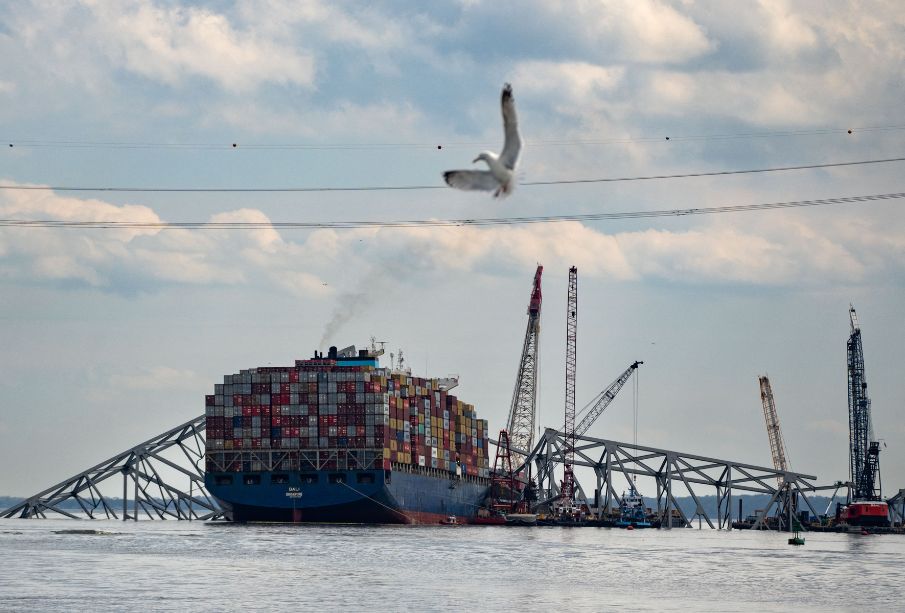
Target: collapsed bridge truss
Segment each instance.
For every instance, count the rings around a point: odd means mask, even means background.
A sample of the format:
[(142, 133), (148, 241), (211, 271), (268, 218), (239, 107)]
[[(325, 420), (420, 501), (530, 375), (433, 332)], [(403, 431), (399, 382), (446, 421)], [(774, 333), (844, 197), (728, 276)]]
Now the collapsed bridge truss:
[[(795, 498), (799, 509), (804, 505), (816, 516), (820, 516), (805, 494), (819, 489), (812, 483), (817, 477), (800, 473), (644, 446), (578, 435), (574, 445), (574, 467), (591, 468), (596, 476), (596, 496), (590, 502), (579, 485), (577, 496), (600, 518), (621, 503), (620, 481), (623, 477), (626, 489), (638, 476), (653, 479), (656, 484), (657, 514), (666, 529), (676, 526), (691, 526), (691, 519), (698, 518), (712, 528), (731, 529), (732, 494), (765, 494), (771, 497), (762, 517), (768, 516), (774, 508), (791, 509)], [(554, 468), (565, 462), (568, 445), (564, 433), (553, 429), (546, 429), (539, 442), (527, 456), (525, 466), (533, 463), (533, 472), (537, 475), (539, 492), (537, 507), (547, 504), (559, 498), (557, 483), (553, 475)], [(709, 518), (700, 499), (709, 487), (717, 503), (717, 518)], [(689, 495), (696, 504), (696, 512), (689, 517), (677, 502), (676, 497)], [(777, 487), (778, 482), (788, 484), (787, 488)], [(754, 528), (768, 527), (760, 521)]]
[[(79, 518), (78, 512), (89, 518), (110, 518), (127, 520), (150, 519), (216, 519), (222, 516), (221, 509), (204, 488), (205, 415), (196, 418), (135, 446), (30, 497), (18, 504), (0, 513), (1, 518), (45, 518), (49, 514), (70, 518)], [(100, 487), (103, 482), (122, 476), (122, 500), (113, 500), (102, 493)], [(129, 501), (129, 489), (133, 497)], [(117, 506), (122, 514), (117, 515)]]

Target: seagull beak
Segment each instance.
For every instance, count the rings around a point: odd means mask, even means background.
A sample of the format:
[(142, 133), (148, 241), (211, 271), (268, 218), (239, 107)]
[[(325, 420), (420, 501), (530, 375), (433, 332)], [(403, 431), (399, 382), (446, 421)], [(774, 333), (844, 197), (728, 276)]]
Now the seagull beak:
[(475, 158), (472, 163), (478, 163), (476, 162), (480, 161), (481, 157), (480, 156), (476, 158)]

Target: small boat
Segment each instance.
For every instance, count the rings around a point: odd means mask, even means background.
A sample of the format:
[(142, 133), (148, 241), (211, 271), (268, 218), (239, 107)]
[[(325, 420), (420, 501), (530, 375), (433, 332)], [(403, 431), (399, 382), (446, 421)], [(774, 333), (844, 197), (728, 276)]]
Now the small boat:
[(449, 516), (439, 522), (443, 525), (455, 526), (462, 525), (458, 520), (456, 516)]
[(628, 529), (647, 528), (653, 527), (647, 519), (644, 505), (643, 498), (634, 487), (634, 484), (630, 484), (629, 494), (623, 493), (622, 501), (620, 505), (620, 519), (615, 522), (615, 526)]
[(788, 545), (805, 545), (805, 539), (800, 536), (799, 532), (796, 531), (793, 538), (788, 539)]

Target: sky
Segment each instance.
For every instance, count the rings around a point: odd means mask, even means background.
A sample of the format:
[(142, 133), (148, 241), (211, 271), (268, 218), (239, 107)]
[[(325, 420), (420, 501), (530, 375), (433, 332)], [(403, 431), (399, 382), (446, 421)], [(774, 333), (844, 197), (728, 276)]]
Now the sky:
[[(203, 412), (204, 397), (224, 375), (255, 366), (286, 365), (330, 346), (386, 341), (387, 352), (402, 349), (415, 374), (461, 377), (457, 392), (498, 430), (506, 422), (526, 323), (526, 309), (535, 267), (544, 264), (538, 424), (554, 427), (563, 423), (567, 268), (578, 267), (577, 404), (582, 407), (635, 360), (641, 360), (637, 399), (628, 385), (587, 434), (631, 442), (636, 403), (639, 444), (771, 466), (757, 377), (769, 374), (792, 468), (829, 483), (848, 478), (846, 356), (850, 303), (858, 310), (885, 494), (905, 487), (905, 214), (902, 199), (731, 213), (492, 226), (329, 228), (274, 228), (269, 223), (499, 218), (636, 212), (792, 202), (905, 192), (903, 161), (759, 173), (583, 183), (561, 181), (682, 175), (901, 158), (905, 139), (905, 14), (895, 1), (710, 2), (645, 0), (590, 2), (385, 2), (0, 0), (0, 219), (26, 220), (260, 223), (256, 230), (0, 227), (0, 467), (0, 494), (28, 495)], [(518, 170), (520, 185), (507, 199), (443, 188), (442, 171), (469, 167), (477, 152), (501, 148), (500, 88), (511, 82), (525, 146)], [(21, 187), (219, 188), (229, 189), (419, 187), (431, 189), (298, 192), (72, 191)]]

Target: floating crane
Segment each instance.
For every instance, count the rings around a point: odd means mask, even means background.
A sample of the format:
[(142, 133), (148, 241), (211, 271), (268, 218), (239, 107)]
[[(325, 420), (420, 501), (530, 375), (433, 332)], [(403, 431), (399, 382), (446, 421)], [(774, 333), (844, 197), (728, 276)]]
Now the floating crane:
[(577, 324), (577, 268), (573, 266), (569, 270), (569, 276), (566, 321), (566, 356), (565, 383), (564, 472), (560, 495), (560, 508), (567, 514), (574, 514), (573, 504), (575, 489), (575, 479), (573, 471), (576, 433), (575, 426), (575, 388), (576, 366)]
[(521, 486), (516, 477), (514, 469), (523, 463), (525, 456), (517, 450), (521, 450), (527, 453), (532, 450), (536, 416), (536, 388), (539, 354), (540, 317), (542, 300), (541, 281), (543, 266), (538, 264), (534, 278), (527, 311), (528, 321), (507, 424), (499, 433), (493, 472), (489, 505), (494, 514), (502, 515), (517, 510), (517, 492)]
[(864, 358), (860, 326), (855, 309), (851, 304), (849, 309), (850, 323), (850, 334), (847, 345), (848, 395), (850, 438), (849, 452), (850, 458), (850, 481), (854, 484), (850, 491), (848, 504), (841, 514), (841, 519), (851, 525), (867, 526), (876, 525), (887, 526), (889, 522), (888, 513), (888, 505), (882, 500), (879, 476), (879, 442), (875, 440), (871, 419), (870, 404), (865, 376)]
[[(527, 312), (528, 318), (526, 331), (507, 424), (508, 441), (512, 448), (530, 453), (533, 444), (536, 416), (536, 385), (538, 372), (540, 321), (542, 299), (541, 284), (543, 266), (538, 264), (534, 278)], [(513, 451), (512, 455), (516, 465), (519, 465), (524, 458), (523, 454)]]

